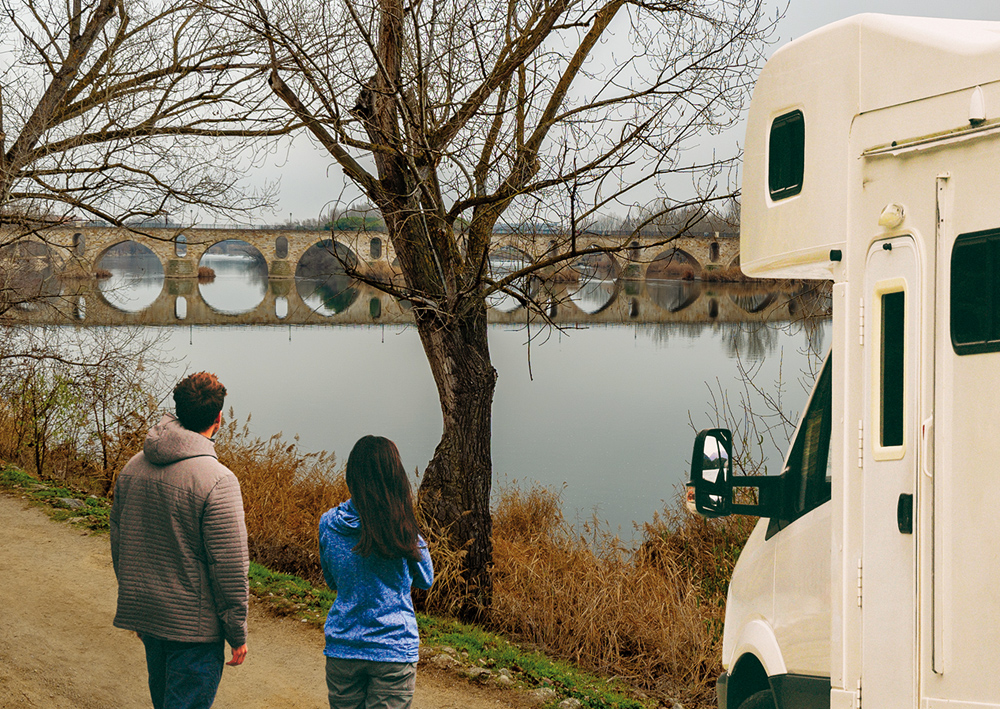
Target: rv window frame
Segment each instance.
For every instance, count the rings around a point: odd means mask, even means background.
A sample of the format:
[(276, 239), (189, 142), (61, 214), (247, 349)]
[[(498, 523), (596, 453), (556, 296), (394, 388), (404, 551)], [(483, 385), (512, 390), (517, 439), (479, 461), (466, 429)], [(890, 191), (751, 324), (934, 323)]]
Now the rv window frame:
[[(790, 198), (801, 193), (804, 181), (805, 155), (805, 123), (804, 114), (801, 109), (795, 109), (773, 118), (768, 135), (767, 160), (767, 185), (770, 198), (775, 202)], [(795, 180), (787, 180), (775, 187), (776, 178), (780, 177), (773, 169), (777, 157), (784, 158), (784, 163), (794, 171)], [(782, 140), (783, 133), (796, 124), (801, 126), (801, 138), (795, 135), (795, 145), (789, 145), (788, 139)], [(797, 164), (791, 165), (789, 158), (797, 158)], [(797, 149), (794, 156), (789, 149)]]
[[(949, 330), (953, 349), (958, 356), (995, 352), (1000, 351), (1000, 228), (962, 234), (958, 236), (952, 246), (950, 262), (949, 302)], [(974, 307), (974, 300), (956, 298), (956, 294), (962, 293), (959, 283), (973, 282), (991, 287), (976, 288), (973, 292), (987, 300), (986, 307), (991, 317), (983, 339), (958, 341), (956, 334), (956, 311), (963, 307), (967, 308)], [(978, 278), (956, 267), (956, 252), (963, 247), (970, 247), (978, 244), (984, 245), (987, 259), (973, 259), (979, 263), (984, 263), (985, 275)]]
[(908, 368), (906, 345), (904, 340), (901, 355), (902, 383), (900, 402), (902, 409), (900, 418), (903, 423), (901, 431), (902, 440), (899, 444), (887, 445), (883, 444), (883, 435), (885, 403), (885, 385), (883, 367), (886, 353), (883, 345), (885, 337), (885, 321), (883, 309), (883, 299), (888, 295), (903, 293), (903, 324), (900, 332), (905, 334), (909, 319), (907, 310), (910, 306), (910, 290), (905, 278), (898, 277), (881, 280), (875, 283), (871, 295), (873, 351), (871, 359), (871, 379), (872, 385), (871, 408), (872, 435), (870, 436), (873, 458), (878, 461), (897, 460), (904, 458), (908, 442), (908, 433), (906, 425), (910, 405), (905, 396), (911, 374)]

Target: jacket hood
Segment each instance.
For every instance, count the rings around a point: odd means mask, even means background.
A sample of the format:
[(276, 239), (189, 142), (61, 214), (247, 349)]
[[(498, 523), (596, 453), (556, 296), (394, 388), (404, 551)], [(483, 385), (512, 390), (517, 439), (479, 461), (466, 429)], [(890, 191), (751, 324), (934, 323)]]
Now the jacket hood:
[(360, 519), (354, 507), (352, 499), (341, 504), (331, 510), (330, 522), (334, 530), (338, 533), (344, 535), (358, 535), (360, 532)]
[(152, 465), (165, 466), (185, 459), (202, 456), (217, 458), (213, 441), (202, 435), (184, 428), (173, 414), (164, 414), (160, 422), (150, 430), (144, 444), (144, 455)]

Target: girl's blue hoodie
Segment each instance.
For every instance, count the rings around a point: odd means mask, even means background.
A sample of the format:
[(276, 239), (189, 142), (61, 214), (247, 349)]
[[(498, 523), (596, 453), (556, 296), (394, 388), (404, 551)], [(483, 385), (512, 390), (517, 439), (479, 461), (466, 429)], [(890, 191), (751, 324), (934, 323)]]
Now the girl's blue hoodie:
[(418, 537), (421, 560), (416, 562), (404, 558), (386, 559), (376, 555), (361, 557), (353, 551), (359, 540), (361, 522), (350, 499), (323, 514), (319, 527), (319, 539), (322, 567), (327, 584), (338, 593), (325, 622), (325, 656), (385, 662), (417, 662), (419, 641), (411, 594), (411, 585), (427, 590), (433, 582), (433, 566), (424, 540)]

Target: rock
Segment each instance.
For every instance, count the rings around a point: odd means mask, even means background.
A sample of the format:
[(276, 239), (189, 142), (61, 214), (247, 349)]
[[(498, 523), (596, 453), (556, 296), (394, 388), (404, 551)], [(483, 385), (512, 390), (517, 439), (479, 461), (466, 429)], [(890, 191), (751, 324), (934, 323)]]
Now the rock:
[(492, 677), (492, 672), (487, 669), (479, 667), (474, 667), (467, 670), (466, 675), (471, 679), (475, 681), (484, 682)]
[(536, 706), (540, 706), (554, 701), (557, 697), (556, 692), (550, 688), (546, 687), (542, 687), (528, 693), (527, 698), (529, 702)]
[(57, 498), (60, 503), (66, 508), (75, 510), (80, 509), (86, 506), (86, 503), (78, 499), (74, 498), (64, 498)]
[(558, 704), (559, 709), (579, 709), (582, 705), (579, 699), (573, 698), (567, 698)]
[(494, 681), (498, 686), (506, 688), (512, 687), (515, 683), (513, 679), (509, 674), (505, 675), (501, 673), (496, 676)]
[(502, 668), (498, 671), (500, 675), (508, 678), (512, 680), (513, 676), (510, 670), (506, 668)]
[(431, 658), (430, 663), (440, 669), (451, 669), (459, 665), (458, 661), (454, 657), (441, 653), (443, 654), (438, 654)]
[(452, 657), (458, 657), (458, 652), (454, 648), (447, 646), (442, 646), (439, 651)]
[(421, 644), (419, 648), (419, 657), (420, 661), (425, 661), (429, 660), (439, 654), (434, 650)]

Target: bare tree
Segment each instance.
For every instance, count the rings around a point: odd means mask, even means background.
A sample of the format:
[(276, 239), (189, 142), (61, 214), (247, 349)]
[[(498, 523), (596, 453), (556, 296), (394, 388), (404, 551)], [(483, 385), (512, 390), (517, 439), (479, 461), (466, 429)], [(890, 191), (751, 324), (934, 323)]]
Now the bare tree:
[[(443, 435), (423, 477), (419, 497), (424, 516), (466, 553), (466, 577), (471, 593), (466, 615), (489, 605), (491, 549), (491, 409), (496, 378), (487, 343), (486, 298), (500, 289), (531, 305), (531, 294), (521, 287), (528, 275), (592, 253), (628, 248), (628, 242), (578, 249), (578, 227), (603, 210), (629, 206), (642, 195), (702, 187), (696, 197), (671, 202), (671, 209), (723, 199), (733, 193), (723, 180), (737, 158), (719, 159), (684, 153), (691, 140), (719, 132), (737, 121), (775, 22), (764, 18), (762, 0), (413, 0), (345, 0), (316, 4), (285, 0), (255, 0), (252, 4), (208, 0), (266, 40), (271, 63), (270, 87), (382, 214), (403, 274), (403, 281), (379, 287), (413, 303), (416, 325), (438, 389), (443, 418)], [(565, 232), (547, 255), (511, 273), (495, 276), (488, 265), (495, 227), (501, 222), (560, 224)]]
[(179, 214), (186, 207), (194, 204), (213, 213), (235, 215), (268, 204), (273, 196), (267, 188), (251, 194), (237, 184), (248, 163), (248, 139), (284, 135), (293, 121), (262, 83), (265, 67), (250, 62), (252, 35), (191, 1), (165, 2), (134, 0), (0, 0), (0, 169), (0, 303), (22, 302), (36, 297), (37, 269), (25, 268), (21, 253), (2, 254), (5, 248), (30, 236), (44, 238), (47, 227), (76, 220), (97, 219), (116, 225)]

